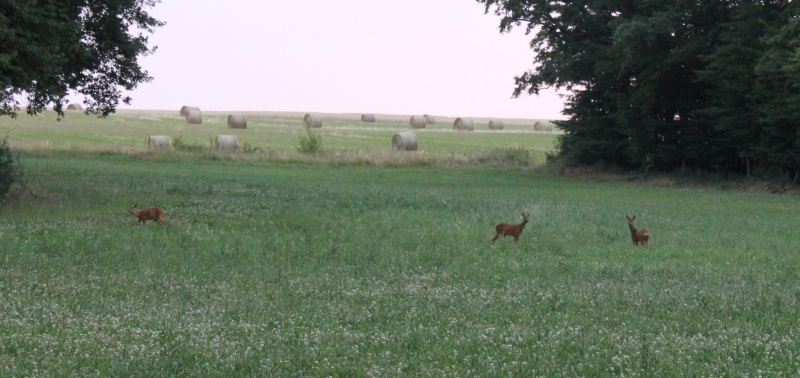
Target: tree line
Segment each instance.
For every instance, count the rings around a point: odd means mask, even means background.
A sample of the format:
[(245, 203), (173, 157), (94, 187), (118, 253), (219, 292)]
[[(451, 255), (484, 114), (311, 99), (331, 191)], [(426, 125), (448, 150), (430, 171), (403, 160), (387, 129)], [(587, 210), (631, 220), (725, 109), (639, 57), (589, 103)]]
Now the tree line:
[(789, 0), (574, 0), (477, 0), (501, 17), (500, 29), (503, 33), (515, 27), (524, 27), (533, 38), (531, 44), (536, 56), (532, 69), (516, 77), (515, 97), (525, 93), (536, 94), (544, 88), (558, 88), (569, 92), (563, 113), (569, 120), (557, 122), (566, 133), (559, 139), (558, 156), (568, 164), (600, 164), (633, 169), (651, 169), (663, 171), (695, 170), (727, 174), (783, 176), (797, 183), (800, 177), (800, 4)]

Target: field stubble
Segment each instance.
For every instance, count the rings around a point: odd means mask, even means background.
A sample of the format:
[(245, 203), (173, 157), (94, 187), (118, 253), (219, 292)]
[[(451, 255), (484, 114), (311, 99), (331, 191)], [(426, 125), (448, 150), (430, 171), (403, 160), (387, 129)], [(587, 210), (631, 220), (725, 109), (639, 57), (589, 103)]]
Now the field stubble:
[[(545, 152), (553, 150), (557, 134), (533, 132), (532, 125), (535, 120), (509, 120), (505, 131), (488, 131), (485, 125), (474, 132), (453, 132), (451, 119), (442, 117), (439, 122), (424, 129), (413, 130), (419, 142), (419, 151), (392, 152), (391, 138), (397, 132), (411, 130), (406, 116), (380, 115), (378, 122), (366, 124), (359, 121), (357, 115), (345, 114), (325, 114), (324, 127), (312, 131), (322, 138), (322, 153), (311, 156), (297, 151), (300, 139), (306, 133), (302, 123), (302, 113), (280, 112), (241, 112), (248, 117), (248, 129), (229, 129), (226, 125), (227, 112), (204, 112), (203, 124), (189, 126), (176, 112), (127, 110), (106, 119), (85, 116), (80, 113), (70, 113), (58, 122), (54, 114), (46, 112), (36, 117), (21, 117), (17, 119), (0, 119), (0, 130), (8, 133), (12, 147), (18, 150), (34, 152), (98, 152), (146, 155), (181, 154), (185, 149), (174, 148), (172, 152), (147, 150), (146, 139), (152, 135), (167, 135), (194, 154), (199, 151), (212, 158), (306, 162), (327, 161), (339, 164), (404, 165), (428, 165), (433, 164), (460, 165), (474, 157), (484, 160), (502, 155), (514, 154), (517, 161), (521, 155), (528, 166), (541, 165), (545, 159)], [(216, 153), (213, 148), (213, 138), (221, 134), (236, 135), (240, 145), (239, 153)]]

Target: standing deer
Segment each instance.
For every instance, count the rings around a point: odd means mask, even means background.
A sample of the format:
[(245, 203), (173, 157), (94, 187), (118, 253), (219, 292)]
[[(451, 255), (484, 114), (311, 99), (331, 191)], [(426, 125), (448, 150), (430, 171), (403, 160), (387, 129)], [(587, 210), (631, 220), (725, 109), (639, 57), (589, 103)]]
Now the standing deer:
[(525, 226), (528, 222), (529, 214), (523, 212), (523, 222), (519, 224), (500, 223), (496, 225), (496, 234), (492, 240), (492, 244), (493, 243), (502, 236), (504, 237), (509, 235), (514, 237), (514, 243), (518, 243), (519, 238)]
[(145, 225), (148, 220), (154, 220), (161, 224), (164, 222), (164, 217), (163, 219), (164, 211), (159, 208), (151, 208), (137, 209), (137, 204), (135, 204), (127, 211), (136, 216), (141, 224)]
[(638, 230), (635, 228), (633, 224), (636, 218), (635, 215), (631, 217), (626, 214), (627, 221), (630, 229), (631, 237), (634, 247), (636, 247), (640, 243), (647, 248), (650, 235), (649, 231), (643, 228)]

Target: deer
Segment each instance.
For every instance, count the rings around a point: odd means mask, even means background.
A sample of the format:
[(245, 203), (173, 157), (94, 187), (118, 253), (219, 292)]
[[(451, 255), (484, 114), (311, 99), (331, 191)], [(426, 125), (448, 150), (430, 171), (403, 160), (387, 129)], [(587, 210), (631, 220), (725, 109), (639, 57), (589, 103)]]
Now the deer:
[(525, 226), (529, 220), (529, 213), (522, 212), (523, 219), (522, 223), (518, 224), (500, 223), (495, 226), (496, 234), (492, 240), (492, 244), (493, 243), (502, 236), (513, 236), (515, 243), (518, 243), (519, 238)]
[(634, 227), (634, 223), (636, 216), (630, 216), (626, 215), (628, 225), (630, 230), (632, 242), (635, 248), (640, 243), (645, 247), (649, 246), (648, 245), (650, 234), (648, 230), (643, 228), (638, 230)]
[(159, 208), (151, 208), (137, 209), (137, 204), (133, 204), (128, 211), (128, 212), (136, 216), (141, 224), (145, 225), (148, 220), (154, 220), (161, 224), (165, 222), (163, 217), (165, 212)]

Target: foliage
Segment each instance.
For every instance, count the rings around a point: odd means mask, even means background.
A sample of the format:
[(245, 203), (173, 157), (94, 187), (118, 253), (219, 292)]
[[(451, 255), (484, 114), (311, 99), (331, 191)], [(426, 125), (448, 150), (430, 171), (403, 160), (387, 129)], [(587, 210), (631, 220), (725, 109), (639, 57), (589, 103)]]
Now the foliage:
[(20, 104), (20, 97), (27, 97), (27, 114), (40, 114), (51, 102), (61, 117), (65, 96), (72, 90), (85, 96), (86, 113), (104, 116), (114, 112), (120, 100), (127, 104), (132, 100), (128, 97), (122, 98), (121, 90), (131, 90), (152, 79), (138, 64), (137, 57), (155, 52), (155, 47), (149, 48), (147, 34), (164, 24), (149, 16), (145, 9), (155, 6), (160, 0), (45, 0), (41, 1), (12, 0), (0, 2), (0, 46), (4, 47), (0, 60), (0, 116), (16, 117)]
[[(797, 183), (800, 178), (800, 109), (800, 18), (795, 16), (791, 21), (782, 27), (769, 29), (763, 41), (766, 48), (764, 54), (758, 59), (755, 70), (757, 76), (754, 97), (759, 104), (756, 113), (762, 125), (758, 139), (753, 139), (757, 144), (753, 146), (754, 154), (759, 160), (767, 162), (788, 178)], [(795, 9), (794, 15), (800, 14), (800, 3), (791, 2)]]
[(502, 17), (501, 32), (521, 24), (533, 35), (532, 45), (536, 55), (534, 69), (517, 77), (514, 94), (537, 93), (543, 88), (554, 87), (571, 91), (564, 113), (571, 118), (558, 124), (565, 132), (560, 141), (560, 154), (573, 164), (607, 164), (630, 168), (653, 166), (661, 170), (692, 169), (725, 173), (778, 170), (797, 181), (800, 170), (800, 124), (797, 86), (800, 81), (800, 32), (798, 22), (800, 4), (782, 0), (727, 2), (697, 2), (680, 0), (635, 2), (624, 0), (586, 1), (514, 0), (477, 0)]
[(246, 153), (253, 153), (262, 152), (263, 150), (262, 148), (258, 147), (255, 146), (250, 143), (244, 142), (241, 150)]
[(187, 152), (202, 152), (210, 150), (210, 146), (197, 143), (185, 142), (182, 136), (177, 136), (173, 141), (173, 147), (176, 151)]
[(8, 194), (13, 184), (18, 183), (23, 178), (24, 170), (21, 165), (18, 154), (12, 152), (8, 143), (8, 138), (6, 135), (0, 142), (0, 200), (4, 199)]
[(306, 136), (300, 135), (300, 139), (299, 143), (298, 151), (305, 153), (316, 153), (322, 151), (322, 136), (318, 134), (311, 131), (311, 128), (306, 128)]

